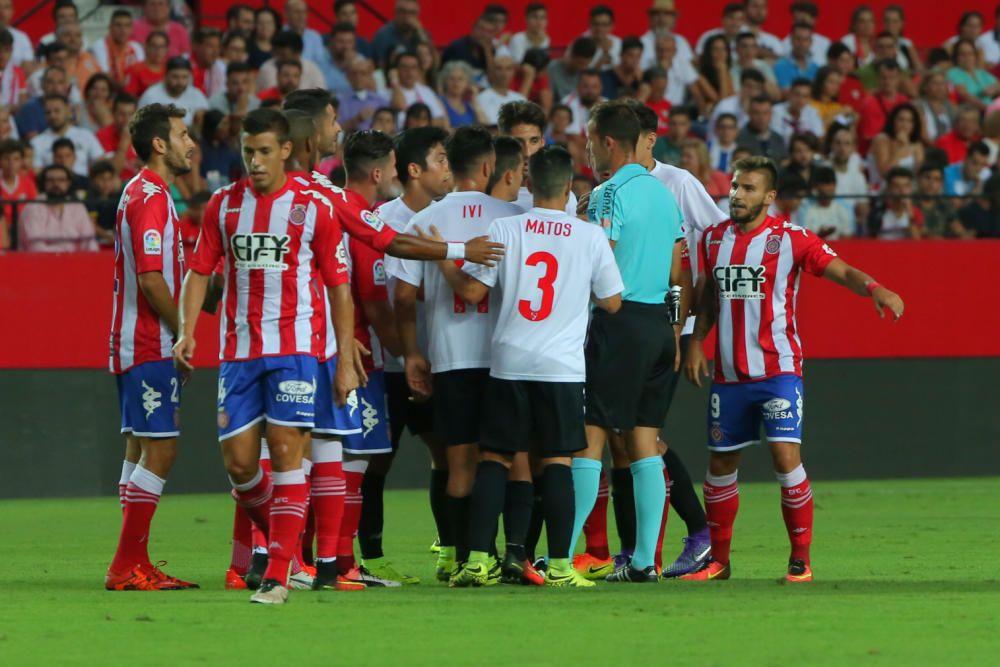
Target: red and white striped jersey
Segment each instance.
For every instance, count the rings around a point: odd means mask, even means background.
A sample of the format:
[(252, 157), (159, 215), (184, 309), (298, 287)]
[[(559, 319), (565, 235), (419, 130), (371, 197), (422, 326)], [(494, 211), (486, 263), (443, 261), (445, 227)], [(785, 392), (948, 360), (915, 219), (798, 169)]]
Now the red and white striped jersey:
[(703, 233), (700, 264), (713, 276), (718, 299), (715, 382), (735, 383), (761, 380), (783, 374), (802, 375), (802, 350), (796, 319), (796, 303), (802, 269), (819, 277), (837, 255), (823, 240), (806, 229), (780, 221), (770, 216), (756, 229), (745, 235), (731, 219), (712, 226)]
[(178, 217), (167, 185), (157, 173), (145, 168), (128, 182), (121, 195), (116, 217), (113, 320), (111, 325), (109, 370), (118, 375), (141, 363), (170, 359), (174, 334), (152, 307), (139, 287), (138, 275), (149, 272), (161, 272), (175, 302), (179, 296), (184, 269), (183, 249), (178, 232)]
[(256, 194), (248, 177), (218, 190), (207, 204), (198, 244), (190, 263), (191, 270), (209, 276), (223, 257), (225, 285), (220, 323), (220, 359), (227, 361), (291, 354), (309, 354), (323, 358), (326, 290), (313, 288), (313, 279), (326, 286), (336, 286), (348, 282), (348, 270), (335, 210), (329, 198), (304, 173), (290, 173), (283, 188), (268, 196)]
[(398, 233), (372, 210), (368, 202), (358, 193), (335, 186), (324, 175), (317, 171), (313, 171), (311, 177), (316, 184), (322, 187), (336, 210), (341, 227), (344, 232), (366, 244), (379, 252), (384, 252)]
[(371, 355), (363, 358), (365, 371), (384, 370), (383, 352), (380, 341), (366, 316), (363, 306), (364, 302), (388, 302), (387, 280), (385, 266), (385, 256), (359, 240), (345, 234), (345, 240), (348, 244), (348, 252), (351, 277), (351, 285), (355, 308), (355, 338), (371, 351)]

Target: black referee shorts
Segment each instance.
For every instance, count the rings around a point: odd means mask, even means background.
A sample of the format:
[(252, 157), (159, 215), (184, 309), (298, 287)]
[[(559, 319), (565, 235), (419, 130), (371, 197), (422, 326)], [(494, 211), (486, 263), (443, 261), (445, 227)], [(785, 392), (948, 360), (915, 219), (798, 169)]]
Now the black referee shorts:
[(404, 373), (400, 372), (385, 372), (385, 379), (392, 447), (393, 451), (397, 451), (404, 428), (408, 429), (412, 435), (418, 436), (433, 433), (433, 399), (421, 402), (410, 401), (411, 395)]
[(450, 446), (479, 443), (481, 438), (481, 424), (483, 419), (486, 390), (489, 378), (489, 369), (467, 369), (439, 372), (432, 375), (434, 397), (433, 404), (433, 422), (435, 432), (444, 446)]
[(638, 426), (662, 428), (676, 384), (676, 374), (673, 369), (675, 356), (675, 341), (668, 306), (664, 304), (648, 304), (625, 301), (618, 313), (610, 314), (602, 310), (595, 310), (590, 326), (585, 351), (587, 376), (586, 389), (586, 423), (620, 431), (630, 430)]
[(511, 454), (532, 450), (531, 443), (537, 443), (533, 450), (543, 457), (567, 457), (586, 448), (584, 424), (584, 383), (507, 380), (490, 377), (486, 393), (486, 403), (489, 407), (484, 416), (481, 449)]

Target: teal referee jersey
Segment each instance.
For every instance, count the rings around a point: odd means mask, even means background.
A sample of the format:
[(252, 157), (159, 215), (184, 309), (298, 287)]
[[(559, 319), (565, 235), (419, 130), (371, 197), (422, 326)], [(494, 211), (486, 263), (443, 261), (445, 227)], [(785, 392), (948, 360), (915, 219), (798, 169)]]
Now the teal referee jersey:
[(622, 298), (627, 301), (654, 304), (663, 304), (670, 287), (669, 281), (675, 243), (683, 238), (681, 210), (674, 196), (661, 181), (652, 175), (641, 165), (633, 163), (622, 167), (607, 181), (595, 188), (591, 194), (587, 210), (588, 220), (603, 227), (608, 238), (616, 243), (614, 253), (625, 287)]

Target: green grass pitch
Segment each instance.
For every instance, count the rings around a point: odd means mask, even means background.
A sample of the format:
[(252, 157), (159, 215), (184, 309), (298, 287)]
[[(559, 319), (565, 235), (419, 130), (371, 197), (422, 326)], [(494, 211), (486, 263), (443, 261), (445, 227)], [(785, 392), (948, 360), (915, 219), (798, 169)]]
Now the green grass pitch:
[[(776, 484), (744, 484), (733, 549), (734, 580), (702, 584), (664, 582), (657, 586), (602, 585), (591, 591), (530, 589), (505, 586), (479, 590), (450, 590), (433, 580), (433, 561), (427, 550), (434, 534), (425, 492), (388, 492), (385, 551), (400, 568), (422, 577), (424, 583), (403, 589), (320, 593), (293, 591), (289, 605), (278, 609), (247, 604), (248, 593), (223, 590), (223, 575), (228, 563), (232, 502), (227, 496), (165, 496), (153, 525), (152, 556), (169, 560), (168, 572), (202, 583), (200, 592), (114, 593), (102, 590), (102, 579), (118, 533), (119, 515), (115, 498), (0, 501), (4, 591), (0, 607), (0, 665), (433, 665), (592, 666), (601, 665), (795, 665), (996, 665), (1000, 646), (1000, 593), (996, 556), (1000, 542), (995, 479), (816, 483), (816, 519), (813, 561), (816, 583), (792, 587), (778, 582), (788, 555)], [(667, 561), (677, 552), (684, 527), (673, 514), (668, 529)]]

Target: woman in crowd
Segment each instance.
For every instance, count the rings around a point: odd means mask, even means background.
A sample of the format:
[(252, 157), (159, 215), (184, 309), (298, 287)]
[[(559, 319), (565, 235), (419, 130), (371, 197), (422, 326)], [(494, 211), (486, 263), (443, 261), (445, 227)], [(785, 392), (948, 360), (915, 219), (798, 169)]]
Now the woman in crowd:
[(263, 7), (256, 10), (255, 15), (255, 26), (253, 35), (248, 46), (248, 62), (252, 68), (259, 69), (262, 64), (271, 57), (272, 46), (271, 41), (282, 25), (282, 19), (276, 10), (269, 7)]
[(116, 88), (110, 77), (104, 73), (97, 73), (90, 77), (84, 90), (84, 104), (80, 111), (77, 125), (96, 133), (100, 129), (112, 123), (112, 104)]
[(433, 45), (428, 42), (422, 41), (415, 47), (415, 52), (417, 56), (420, 73), (418, 78), (419, 82), (431, 87), (434, 87), (436, 77), (439, 67), (439, 54)]
[(859, 66), (864, 66), (874, 60), (874, 50), (873, 46), (876, 26), (874, 11), (867, 5), (860, 5), (854, 9), (851, 18), (850, 33), (844, 36), (840, 41), (851, 50), (855, 56)]
[(247, 39), (241, 34), (237, 32), (230, 32), (225, 35), (222, 42), (222, 53), (221, 58), (227, 65), (231, 63), (242, 63), (247, 62), (248, 56), (248, 46)]
[(986, 108), (1000, 92), (997, 78), (979, 66), (979, 53), (974, 42), (963, 37), (956, 40), (952, 48), (952, 57), (954, 66), (948, 70), (947, 77), (948, 81), (954, 85), (960, 101), (971, 105), (981, 110)]
[(833, 123), (828, 130), (824, 142), (823, 151), (835, 173), (837, 178), (836, 195), (851, 198), (846, 203), (855, 215), (855, 220), (866, 220), (870, 208), (867, 196), (870, 190), (864, 171), (864, 163), (856, 151), (856, 140), (853, 132), (848, 126), (838, 123)]
[(710, 107), (719, 101), (734, 94), (732, 78), (729, 71), (731, 60), (731, 54), (728, 40), (725, 35), (719, 34), (708, 39), (699, 58), (699, 77), (696, 84), (701, 96)]
[(916, 102), (916, 106), (921, 113), (923, 121), (923, 139), (925, 143), (931, 144), (943, 135), (951, 130), (955, 118), (956, 110), (950, 99), (947, 77), (942, 71), (932, 71), (927, 73), (921, 82), (920, 89), (920, 96)]
[(819, 139), (809, 132), (793, 135), (789, 140), (789, 158), (782, 171), (798, 173), (807, 184), (812, 182), (813, 169), (818, 165), (823, 163), (818, 162)]
[(472, 82), (472, 71), (469, 65), (463, 61), (453, 60), (445, 64), (439, 75), (440, 99), (445, 109), (449, 127), (454, 128), (483, 122), (484, 118), (482, 113), (478, 108), (475, 102), (475, 93)]
[(711, 167), (709, 152), (706, 143), (700, 139), (692, 138), (681, 143), (681, 153), (680, 166), (690, 172), (702, 183), (710, 197), (716, 200), (728, 197), (731, 179), (725, 174)]
[(896, 38), (897, 59), (903, 71), (916, 72), (922, 70), (922, 64), (918, 53), (912, 41), (903, 35), (904, 29), (904, 13), (901, 5), (889, 5), (882, 11), (883, 30), (892, 34)]
[(921, 132), (919, 112), (911, 103), (904, 103), (893, 109), (887, 118), (883, 131), (873, 138), (868, 158), (868, 170), (871, 188), (874, 192), (880, 190), (889, 171), (895, 167), (903, 167), (913, 171), (924, 161), (924, 147), (920, 139)]
[(838, 69), (829, 65), (819, 68), (813, 81), (810, 104), (817, 110), (823, 123), (824, 131), (837, 119), (848, 120), (854, 115), (853, 110), (840, 101), (841, 89), (844, 78)]

